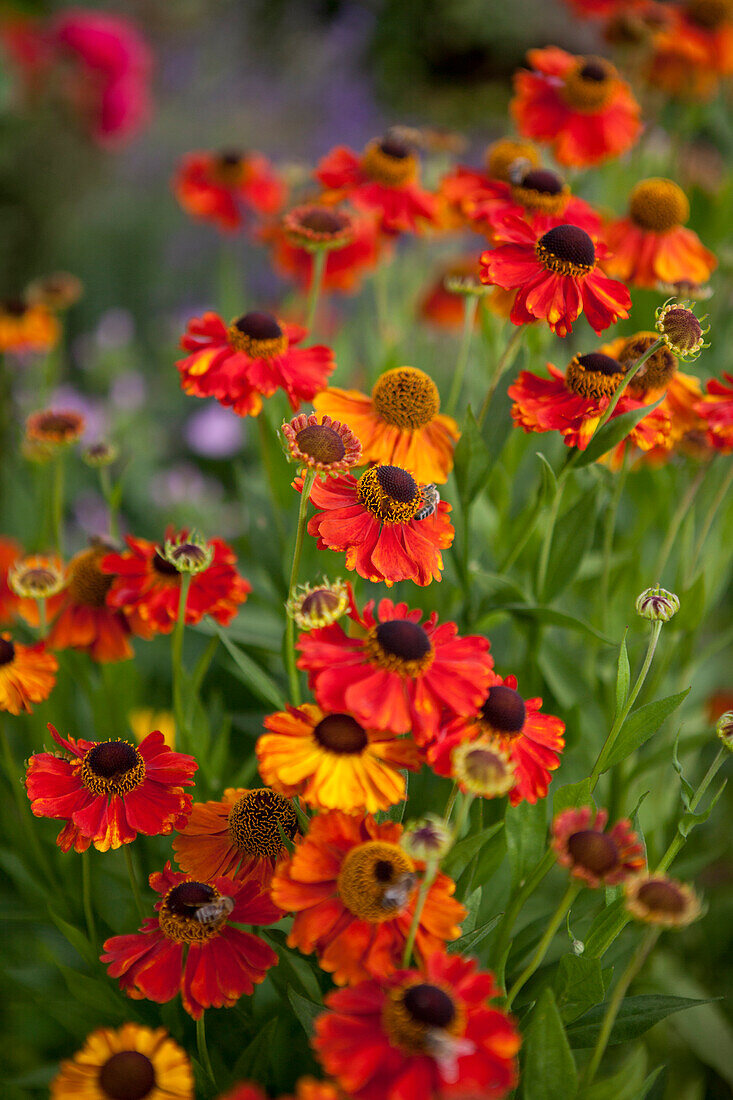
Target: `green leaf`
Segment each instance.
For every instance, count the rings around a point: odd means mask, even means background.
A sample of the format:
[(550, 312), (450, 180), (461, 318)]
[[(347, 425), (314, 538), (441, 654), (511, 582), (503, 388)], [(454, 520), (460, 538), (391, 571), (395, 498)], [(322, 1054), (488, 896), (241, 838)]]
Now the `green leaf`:
[[(701, 1005), (710, 1004), (715, 998), (700, 999), (656, 994), (628, 997), (623, 1001), (609, 1038), (609, 1046), (634, 1040), (671, 1014)], [(602, 1004), (596, 1006), (568, 1028), (568, 1036), (571, 1046), (576, 1049), (587, 1048), (594, 1046), (601, 1028), (607, 1006)]]
[(489, 458), (489, 471), (501, 454), (508, 439), (514, 428), (514, 422), (511, 416), (512, 399), (508, 395), (508, 389), (514, 376), (519, 372), (515, 369), (507, 372), (499, 382), (493, 394), (481, 428), (481, 433)]
[(132, 1016), (140, 1018), (136, 1009), (128, 1009), (127, 1004), (105, 980), (93, 978), (56, 961), (56, 965), (62, 975), (72, 997), (85, 1007), (112, 1019), (116, 1022), (120, 1022)]
[(588, 490), (566, 511), (560, 516), (556, 522), (543, 591), (538, 593), (541, 604), (559, 595), (572, 581), (576, 575), (593, 538), (598, 497), (598, 490), (596, 485)]
[(684, 777), (683, 768), (678, 756), (678, 750), (680, 733), (678, 731), (673, 748), (672, 757), (673, 766), (679, 777), (682, 789), (681, 796), (685, 810), (689, 809), (690, 798), (694, 796), (695, 791), (693, 787)]
[(96, 968), (99, 962), (99, 956), (87, 937), (77, 928), (71, 925), (58, 916), (53, 910), (49, 908), (49, 914), (53, 922), (65, 938), (84, 960)]
[(448, 953), (467, 953), (476, 949), (491, 932), (501, 919), (502, 914), (498, 914), (487, 922), (474, 930), (463, 935), (456, 940), (451, 942), (447, 946)]
[(488, 478), (492, 463), (492, 458), (483, 439), (472, 410), (469, 408), (462, 429), (462, 433), (455, 450), (454, 461), (454, 471), (459, 497), (463, 506), (469, 505), (484, 487)]
[(522, 1100), (572, 1100), (577, 1091), (577, 1071), (561, 1018), (551, 989), (546, 988), (542, 993), (533, 1012), (525, 1040), (522, 1076)]
[(641, 1088), (633, 1095), (632, 1100), (643, 1100), (648, 1094), (659, 1076), (666, 1067), (662, 1065), (653, 1070), (646, 1078), (643, 1083)]
[(547, 828), (545, 801), (541, 800), (533, 805), (525, 801), (514, 807), (508, 806), (505, 818), (506, 842), (514, 884), (523, 881), (529, 871), (537, 864), (544, 854)]
[(616, 701), (616, 709), (615, 714), (619, 716), (627, 699), (630, 682), (630, 667), (626, 643), (626, 639), (628, 632), (628, 628), (626, 629), (619, 651), (619, 655), (617, 665), (617, 671), (615, 695)]
[(602, 761), (601, 771), (603, 772), (626, 759), (640, 748), (661, 726), (664, 722), (681, 704), (690, 692), (689, 688), (684, 691), (649, 703), (634, 711), (627, 717), (608, 754)]
[(468, 865), (472, 859), (494, 835), (504, 828), (504, 821), (501, 821), (474, 834), (470, 834), (453, 846), (443, 862), (442, 867), (446, 874), (455, 879)]
[(574, 808), (590, 805), (592, 801), (591, 780), (587, 778), (578, 782), (560, 787), (553, 791), (553, 817), (565, 809)]
[(259, 665), (254, 662), (245, 652), (229, 640), (224, 630), (219, 628), (218, 633), (219, 637), (235, 663), (240, 674), (239, 678), (248, 686), (254, 695), (267, 704), (283, 710), (285, 704), (285, 700), (280, 688)]
[(536, 455), (539, 459), (542, 465), (541, 475), (542, 479), (539, 491), (539, 498), (543, 506), (549, 506), (554, 498), (557, 488), (557, 479), (552, 467), (542, 452), (536, 452)]
[(635, 1100), (639, 1095), (639, 1091), (645, 1083), (645, 1073), (648, 1060), (644, 1046), (639, 1043), (623, 1064), (619, 1071), (603, 1080), (596, 1082), (582, 1092), (582, 1100)]
[(244, 1050), (237, 1060), (232, 1073), (234, 1078), (244, 1078), (260, 1081), (264, 1080), (267, 1074), (273, 1052), (277, 1050), (276, 1039), (280, 1019), (276, 1017), (267, 1022)]
[(566, 954), (561, 957), (555, 981), (555, 990), (557, 1001), (563, 1020), (568, 1023), (583, 1015), (588, 1009), (603, 1002), (605, 991), (600, 960), (596, 958)]
[(575, 468), (581, 468), (596, 461), (619, 444), (643, 418), (664, 401), (664, 395), (653, 404), (626, 412), (612, 418), (598, 431), (589, 444), (587, 448), (578, 455), (574, 463)]
[(698, 813), (690, 812), (685, 813), (678, 824), (678, 830), (681, 835), (686, 838), (692, 830), (698, 825), (703, 823), (709, 818), (711, 813), (722, 794), (727, 784), (727, 779), (722, 782), (720, 787), (705, 810)]
[(309, 1039), (313, 1033), (315, 1019), (324, 1012), (324, 1008), (323, 1004), (318, 1004), (298, 994), (292, 987), (287, 993), (288, 999), (298, 1020), (301, 1024)]
[(578, 633), (584, 633), (608, 645), (616, 645), (614, 641), (583, 620), (549, 606), (520, 603), (510, 603), (492, 607), (492, 613), (503, 611), (509, 613), (518, 618), (526, 617), (544, 623), (571, 630)]
[(601, 957), (623, 929), (630, 919), (623, 905), (623, 898), (608, 906), (595, 918), (585, 939), (585, 957)]

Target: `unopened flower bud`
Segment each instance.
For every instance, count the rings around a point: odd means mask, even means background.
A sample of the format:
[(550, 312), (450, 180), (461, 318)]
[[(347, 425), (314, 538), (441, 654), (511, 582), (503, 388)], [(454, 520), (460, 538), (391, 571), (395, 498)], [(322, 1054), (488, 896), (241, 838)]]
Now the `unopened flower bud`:
[(114, 444), (100, 441), (85, 448), (82, 453), (82, 458), (86, 465), (95, 468), (111, 465), (118, 458), (119, 452), (118, 448)]
[(729, 752), (733, 752), (733, 711), (727, 711), (719, 717), (716, 727), (716, 733), (723, 745)]
[(674, 594), (657, 585), (643, 591), (636, 600), (636, 610), (639, 615), (651, 621), (657, 621), (668, 622), (676, 613), (679, 609), (680, 605), (678, 597)]
[(311, 630), (331, 625), (345, 614), (349, 606), (349, 590), (346, 583), (339, 579), (331, 583), (325, 577), (321, 585), (305, 585), (298, 588), (286, 605), (287, 612), (297, 625), (306, 630)]
[(475, 274), (471, 273), (459, 273), (453, 272), (445, 276), (443, 283), (446, 290), (452, 294), (464, 296), (482, 297), (492, 292), (495, 287), (481, 283), (478, 269)]
[(439, 861), (447, 854), (452, 845), (453, 839), (451, 831), (437, 815), (431, 814), (415, 822), (410, 823), (400, 839), (400, 845), (411, 858), (422, 862)]
[(694, 360), (699, 356), (701, 349), (711, 346), (704, 342), (704, 335), (709, 331), (709, 327), (703, 328), (701, 323), (706, 317), (698, 319), (688, 303), (670, 300), (657, 310), (655, 326), (667, 345), (680, 359)]
[(193, 533), (185, 540), (177, 542), (166, 540), (164, 547), (163, 557), (181, 573), (199, 574), (209, 568), (214, 556), (214, 547), (207, 543), (197, 534)]

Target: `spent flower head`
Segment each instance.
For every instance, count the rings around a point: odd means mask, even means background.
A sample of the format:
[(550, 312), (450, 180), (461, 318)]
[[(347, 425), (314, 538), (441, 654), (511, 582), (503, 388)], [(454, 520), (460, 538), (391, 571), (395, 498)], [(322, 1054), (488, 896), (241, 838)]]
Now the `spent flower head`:
[(452, 767), (453, 775), (463, 789), (471, 794), (486, 798), (500, 797), (507, 794), (515, 784), (515, 769), (509, 754), (490, 736), (459, 744), (452, 752)]
[(716, 733), (723, 745), (729, 752), (733, 752), (733, 711), (727, 711), (719, 717), (716, 726)]
[(651, 621), (658, 621), (667, 622), (676, 614), (680, 606), (679, 598), (674, 594), (656, 585), (643, 591), (636, 600), (636, 610), (639, 615)]
[(667, 928), (687, 926), (701, 914), (702, 906), (694, 891), (688, 886), (663, 874), (653, 873), (636, 876), (625, 883), (625, 908), (637, 920)]
[(354, 237), (354, 225), (352, 217), (345, 211), (325, 206), (321, 204), (310, 203), (295, 207), (285, 214), (282, 221), (283, 230), (291, 243), (310, 252), (340, 249), (351, 243)]
[(710, 327), (703, 328), (702, 324), (707, 318), (707, 314), (698, 320), (690, 302), (681, 302), (670, 299), (657, 309), (655, 315), (655, 327), (675, 355), (684, 360), (696, 360), (702, 349), (711, 346), (703, 341)]
[(341, 578), (331, 582), (324, 577), (322, 583), (317, 585), (306, 584), (298, 587), (286, 604), (287, 613), (301, 628), (308, 631), (330, 625), (338, 620), (349, 610), (349, 587)]
[(9, 587), (17, 596), (36, 600), (49, 598), (59, 592), (64, 584), (64, 569), (60, 558), (40, 555), (33, 555), (16, 562), (8, 570), (7, 579)]
[(324, 475), (329, 474), (336, 475), (360, 464), (362, 456), (362, 444), (347, 425), (326, 415), (319, 416), (313, 413), (298, 415), (288, 422), (283, 423), (281, 429), (286, 457), (302, 470), (310, 469)]
[(85, 464), (93, 468), (104, 467), (110, 465), (116, 461), (119, 455), (119, 449), (115, 444), (103, 441), (99, 441), (90, 445), (84, 449), (81, 456)]
[(400, 840), (400, 844), (410, 857), (421, 862), (439, 861), (449, 852), (453, 842), (453, 835), (443, 819), (435, 814), (428, 814), (423, 818), (408, 825)]
[(167, 539), (164, 544), (162, 557), (173, 566), (180, 573), (198, 574), (208, 569), (214, 558), (215, 548), (196, 532), (191, 532), (185, 539), (171, 540)]

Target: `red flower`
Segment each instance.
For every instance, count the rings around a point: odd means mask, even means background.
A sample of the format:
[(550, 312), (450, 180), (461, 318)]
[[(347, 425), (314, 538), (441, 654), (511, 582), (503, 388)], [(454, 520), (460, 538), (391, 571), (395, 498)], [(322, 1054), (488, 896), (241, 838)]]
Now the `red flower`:
[[(372, 976), (382, 978), (399, 967), (414, 915), (419, 891), (416, 870), (424, 870), (423, 864), (415, 864), (399, 844), (403, 826), (392, 821), (378, 825), (370, 814), (363, 819), (337, 810), (313, 817), (308, 835), (298, 842), (291, 858), (277, 867), (271, 885), (272, 898), (280, 909), (296, 913), (287, 944), (305, 953), (316, 952), (321, 968), (332, 974), (336, 984), (354, 984)], [(440, 872), (429, 887), (414, 943), (421, 958), (427, 958), (460, 935), (459, 922), (464, 919), (467, 910), (454, 898), (455, 884)]]
[[(551, 377), (547, 379), (523, 370), (507, 392), (514, 402), (511, 410), (514, 421), (527, 432), (560, 431), (567, 446), (575, 446), (582, 450), (587, 447), (600, 419), (623, 378), (624, 368), (617, 360), (601, 352), (574, 356), (564, 375), (551, 363), (546, 364)], [(666, 445), (669, 433), (669, 415), (659, 407), (643, 418), (630, 432), (630, 438), (643, 450)], [(642, 409), (651, 400), (633, 397), (627, 388), (621, 396), (612, 414), (612, 419), (627, 411)]]
[(338, 623), (300, 635), (298, 667), (309, 672), (309, 684), (323, 710), (351, 713), (364, 726), (400, 733), (411, 731), (416, 741), (423, 743), (436, 735), (444, 711), (449, 717), (471, 714), (484, 699), (493, 674), (488, 640), (479, 636), (458, 637), (456, 623), (449, 622), (438, 625), (435, 611), (424, 624), (420, 623), (422, 612), (384, 598), (378, 605), (376, 619), (373, 613), (374, 601), (367, 603), (361, 617), (353, 603), (349, 618), (361, 628), (359, 637), (348, 637)]
[(733, 374), (723, 372), (723, 382), (713, 378), (707, 382), (707, 394), (695, 405), (695, 409), (706, 423), (710, 444), (717, 450), (727, 453), (733, 449)]
[(618, 821), (609, 832), (604, 831), (609, 816), (605, 810), (594, 811), (588, 807), (578, 809), (570, 808), (558, 814), (554, 819), (552, 828), (553, 838), (552, 845), (559, 863), (570, 869), (571, 875), (585, 882), (588, 887), (614, 886), (624, 882), (645, 866), (644, 850), (636, 833), (632, 832), (630, 820), (625, 819)]
[(421, 518), (424, 509), (431, 506), (427, 487), (418, 485), (410, 473), (397, 466), (382, 465), (368, 468), (358, 480), (348, 473), (314, 484), (310, 499), (318, 510), (308, 523), (308, 532), (318, 538), (318, 548), (346, 551), (346, 568), (373, 582), (383, 581), (389, 586), (398, 581), (411, 580), (422, 586), (441, 580), (443, 561), (440, 551), (451, 546), (455, 532), (448, 518), (449, 504), (441, 500), (434, 503), (429, 514)]
[[(361, 210), (349, 215), (350, 233), (348, 241), (341, 247), (329, 249), (326, 257), (322, 284), (323, 290), (345, 294), (356, 293), (360, 288), (363, 275), (374, 269), (379, 259), (383, 245), (379, 235), (379, 220), (372, 211)], [(272, 249), (272, 259), (275, 270), (285, 278), (294, 280), (303, 291), (310, 286), (314, 260), (313, 249), (301, 247), (287, 231), (287, 226), (280, 225), (264, 231), (263, 236)], [(341, 215), (339, 211), (324, 205), (304, 208), (311, 211), (309, 218), (312, 223), (319, 217), (336, 221)]]
[(101, 562), (108, 548), (101, 544), (96, 544), (78, 554), (68, 563), (64, 589), (50, 602), (49, 613), (56, 615), (46, 641), (49, 648), (59, 649), (72, 648), (89, 653), (93, 660), (103, 663), (129, 659), (134, 655), (129, 640), (131, 628), (124, 614), (107, 604), (107, 595), (114, 578), (101, 572)]
[(488, 736), (507, 752), (514, 767), (515, 784), (509, 793), (511, 805), (524, 801), (534, 803), (547, 796), (552, 771), (558, 769), (564, 744), (565, 725), (558, 717), (541, 713), (542, 698), (524, 699), (517, 691), (517, 679), (513, 675), (503, 679), (497, 676), (482, 703), (471, 716), (453, 719), (440, 730), (437, 737), (427, 748), (426, 757), (438, 775), (453, 776), (451, 754), (457, 745)]
[(303, 401), (309, 401), (327, 385), (327, 379), (335, 367), (332, 351), (323, 344), (304, 349), (294, 347), (308, 335), (305, 328), (280, 322), (271, 314), (264, 312), (250, 312), (236, 319), (228, 328), (215, 312), (207, 312), (202, 317), (191, 320), (180, 345), (191, 354), (177, 363), (185, 392), (200, 397), (215, 397), (223, 406), (231, 406), (238, 415), (258, 415), (262, 404), (261, 398), (271, 396), (279, 387), (285, 391), (293, 410), (297, 410)]
[(529, 50), (528, 57), (532, 70), (515, 74), (515, 96), (510, 107), (521, 134), (534, 140), (550, 143), (556, 160), (563, 165), (585, 167), (618, 156), (632, 147), (641, 134), (640, 109), (627, 83), (620, 79), (614, 66), (604, 59), (595, 57), (576, 57), (556, 47)]
[(502, 242), (498, 248), (483, 253), (480, 259), (482, 282), (517, 291), (510, 318), (515, 325), (526, 324), (538, 319), (546, 321), (552, 331), (563, 337), (572, 332), (572, 324), (583, 311), (594, 332), (599, 333), (622, 317), (626, 319), (631, 303), (629, 292), (623, 284), (609, 279), (597, 270), (597, 262), (606, 255), (603, 246), (595, 244), (586, 231), (574, 225), (559, 225), (540, 235), (525, 222), (510, 216), (503, 222), (494, 226), (495, 237)]
[(513, 182), (494, 181), (490, 191), (479, 192), (465, 201), (466, 209), (473, 228), (485, 231), (491, 238), (495, 224), (500, 226), (509, 216), (524, 219), (539, 236), (558, 226), (570, 224), (579, 227), (595, 239), (601, 234), (601, 217), (586, 201), (574, 196), (558, 174), (548, 169), (531, 167), (522, 169)]
[(641, 181), (633, 188), (629, 202), (629, 216), (613, 222), (606, 228), (606, 242), (611, 253), (603, 265), (608, 274), (640, 287), (656, 288), (659, 283), (700, 285), (706, 283), (717, 264), (716, 256), (703, 246), (696, 234), (683, 226), (689, 215), (689, 203), (683, 190), (672, 181), (664, 178), (652, 178)]
[(436, 220), (436, 208), (434, 196), (422, 189), (418, 183), (419, 165), (417, 157), (410, 145), (395, 135), (388, 134), (381, 138), (371, 141), (360, 156), (342, 145), (334, 149), (317, 165), (316, 177), (325, 188), (336, 191), (349, 198), (353, 204), (378, 212), (382, 231), (390, 236), (405, 232), (418, 232), (422, 224)]
[[(133, 630), (146, 639), (157, 633), (170, 633), (177, 621), (182, 575), (160, 552), (159, 544), (129, 535), (125, 539), (128, 549), (120, 553), (107, 553), (100, 565), (102, 572), (114, 576), (107, 597), (107, 604), (124, 612)], [(213, 561), (207, 569), (192, 575), (187, 599), (185, 622), (190, 625), (198, 623), (205, 615), (209, 615), (222, 625), (228, 625), (251, 590), (250, 585), (235, 569), (236, 557), (227, 543), (215, 537), (208, 544), (215, 549)], [(170, 527), (165, 534), (168, 541), (185, 542), (188, 532), (185, 528), (177, 534)]]
[(729, 3), (711, 3), (707, 0), (690, 0), (682, 5), (663, 5), (666, 18), (652, 38), (653, 53), (646, 72), (648, 82), (670, 95), (702, 100), (707, 99), (717, 92), (720, 77), (730, 76), (733, 71), (733, 14)]
[(62, 850), (86, 851), (92, 842), (99, 851), (115, 849), (134, 840), (138, 833), (150, 836), (167, 835), (184, 824), (191, 809), (192, 799), (181, 787), (193, 785), (193, 775), (198, 766), (192, 756), (173, 752), (166, 746), (162, 732), (153, 731), (136, 747), (124, 740), (95, 741), (61, 737), (53, 726), (48, 725), (53, 738), (69, 757), (46, 752), (33, 755), (28, 764), (26, 786), (34, 816), (66, 819), (67, 823), (56, 840)]
[(23, 550), (20, 544), (13, 539), (0, 535), (0, 624), (8, 624), (16, 618), (18, 611), (19, 598), (10, 588), (8, 582), (8, 572), (13, 565), (23, 557)]
[(223, 877), (214, 878), (208, 883), (194, 881), (189, 876), (173, 871), (169, 862), (163, 872), (150, 875), (150, 886), (162, 896), (155, 906), (159, 916), (145, 920), (137, 933), (112, 937), (105, 942), (101, 961), (107, 964), (110, 977), (120, 978), (120, 986), (131, 998), (167, 1003), (180, 991), (184, 1009), (195, 1019), (199, 1019), (205, 1009), (212, 1007), (232, 1007), (243, 994), (252, 994), (254, 986), (264, 980), (267, 970), (278, 962), (277, 954), (257, 936), (234, 928), (231, 924), (266, 925), (274, 923), (282, 916), (256, 882), (242, 882)]
[(217, 153), (197, 152), (186, 155), (178, 168), (172, 184), (175, 195), (185, 211), (194, 217), (211, 222), (224, 231), (238, 230), (242, 225), (245, 210), (261, 215), (274, 215), (283, 205), (286, 189), (265, 156), (256, 152), (241, 153), (232, 149)]
[(515, 1086), (518, 1076), (516, 1058), (521, 1039), (511, 1017), (485, 1003), (498, 994), (492, 974), (477, 970), (476, 960), (436, 953), (427, 961), (424, 970), (402, 970), (385, 979), (373, 980), (326, 996), (329, 1011), (317, 1018), (313, 1045), (326, 1071), (336, 1078), (354, 1100), (445, 1100), (478, 1097), (488, 1100), (503, 1097)]

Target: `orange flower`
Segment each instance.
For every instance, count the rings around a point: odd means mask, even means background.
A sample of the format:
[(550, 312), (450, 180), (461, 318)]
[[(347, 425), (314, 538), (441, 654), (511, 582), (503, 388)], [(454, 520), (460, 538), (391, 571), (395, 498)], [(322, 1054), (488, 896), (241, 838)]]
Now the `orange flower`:
[[(316, 204), (291, 211), (282, 224), (264, 231), (263, 238), (272, 248), (273, 266), (284, 278), (294, 280), (303, 290), (310, 286), (313, 268), (313, 247), (307, 247), (304, 230), (310, 229), (313, 245), (324, 235), (329, 224), (335, 227), (348, 217), (337, 208)], [(382, 246), (378, 229), (378, 219), (374, 213), (363, 210), (348, 214), (349, 236), (341, 246), (329, 248), (325, 264), (322, 285), (324, 290), (344, 294), (356, 293), (360, 288), (363, 276), (376, 266)], [(290, 227), (297, 212), (302, 235), (299, 240)]]
[[(182, 574), (162, 554), (158, 544), (129, 535), (125, 539), (128, 549), (120, 553), (106, 553), (99, 566), (108, 583), (107, 604), (125, 614), (134, 632), (147, 639), (157, 633), (171, 633), (177, 620), (179, 606)], [(192, 575), (186, 605), (186, 623), (193, 626), (208, 614), (222, 625), (228, 625), (251, 590), (251, 586), (235, 569), (236, 558), (232, 550), (222, 539), (209, 540), (209, 548), (213, 548), (213, 559), (210, 567)], [(186, 528), (177, 533), (168, 527), (165, 540), (184, 544), (189, 533)]]
[(140, 1100), (194, 1100), (194, 1079), (191, 1064), (184, 1050), (172, 1040), (164, 1028), (153, 1029), (133, 1023), (126, 1023), (118, 1029), (102, 1027), (88, 1035), (82, 1048), (71, 1058), (62, 1062), (58, 1074), (50, 1084), (50, 1100), (109, 1100), (122, 1097)]
[(231, 149), (217, 153), (194, 152), (183, 158), (172, 183), (174, 192), (181, 205), (191, 216), (211, 222), (224, 231), (234, 231), (242, 226), (246, 210), (261, 215), (272, 215), (281, 208), (285, 197), (285, 187), (265, 156), (255, 152), (242, 153)]
[(640, 287), (656, 288), (658, 283), (679, 283), (704, 284), (718, 264), (715, 256), (703, 246), (696, 234), (683, 226), (689, 215), (689, 204), (685, 193), (673, 181), (662, 178), (649, 178), (638, 183), (631, 192), (628, 217), (612, 222), (606, 229), (606, 242), (612, 254), (602, 263), (608, 274)]
[(620, 155), (634, 145), (641, 133), (640, 108), (627, 83), (621, 80), (614, 66), (604, 59), (596, 57), (576, 57), (559, 48), (552, 47), (530, 50), (528, 56), (532, 71), (520, 71), (515, 76), (515, 96), (510, 107), (521, 134), (534, 140), (550, 143), (556, 160), (562, 165), (586, 167)]
[(285, 853), (281, 832), (292, 841), (298, 830), (296, 813), (291, 801), (266, 788), (257, 788), (252, 790), (228, 788), (224, 792), (221, 800), (194, 804), (187, 821), (173, 841), (175, 858), (180, 867), (188, 873), (207, 879), (223, 874), (239, 879), (254, 878), (264, 883), (269, 881), (276, 863)]
[[(403, 827), (393, 821), (378, 825), (370, 815), (362, 819), (335, 811), (313, 818), (308, 836), (299, 841), (291, 858), (277, 869), (271, 885), (273, 899), (278, 908), (296, 913), (287, 943), (305, 953), (317, 952), (320, 967), (331, 973), (337, 985), (353, 984), (371, 977), (384, 978), (398, 968), (413, 918), (420, 865), (413, 862), (399, 845)], [(460, 936), (458, 924), (467, 912), (452, 896), (456, 886), (446, 875), (439, 873), (429, 889), (419, 923), (415, 944), (421, 959), (427, 959), (446, 942)]]
[[(383, 581), (389, 587), (400, 580), (412, 580), (421, 587), (440, 580), (444, 561), (440, 551), (451, 546), (455, 532), (448, 518), (450, 505), (440, 499), (434, 486), (420, 486), (408, 471), (391, 464), (368, 468), (358, 481), (350, 474), (339, 475), (325, 483), (317, 480), (313, 485), (310, 499), (318, 511), (308, 522), (307, 531), (318, 539), (318, 548), (344, 551), (346, 568), (371, 581)], [(302, 483), (296, 480), (296, 487), (302, 490)]]
[(216, 313), (210, 312), (190, 321), (180, 345), (191, 354), (177, 363), (183, 391), (201, 398), (212, 397), (241, 416), (259, 414), (263, 397), (269, 397), (279, 388), (284, 390), (294, 411), (305, 401), (309, 401), (326, 386), (328, 375), (336, 368), (332, 351), (323, 344), (304, 349), (295, 347), (307, 336), (306, 328), (281, 322), (271, 314), (263, 311), (253, 311), (238, 317), (228, 328)]
[(29, 416), (26, 423), (26, 436), (29, 441), (53, 447), (68, 445), (77, 441), (85, 429), (85, 420), (80, 414), (73, 410), (60, 410), (48, 409), (35, 412)]
[(723, 372), (723, 381), (711, 378), (706, 384), (707, 392), (695, 406), (695, 409), (703, 419), (706, 425), (710, 444), (717, 450), (728, 453), (733, 449), (733, 374)]
[(47, 352), (57, 344), (60, 334), (59, 322), (46, 306), (38, 304), (34, 305), (21, 299), (10, 299), (0, 303), (0, 353), (8, 351), (17, 353), (32, 352), (38, 353)]
[(256, 748), (260, 774), (273, 789), (286, 796), (300, 795), (307, 803), (322, 811), (337, 809), (352, 813), (385, 810), (406, 798), (406, 781), (399, 769), (419, 770), (420, 762), (416, 747), (412, 741), (389, 732), (365, 728), (351, 714), (324, 712), (317, 706), (306, 704), (267, 716), (263, 724), (269, 732), (259, 737)]
[[(282, 1097), (281, 1100), (348, 1100), (345, 1094), (335, 1085), (329, 1082), (317, 1080), (311, 1077), (302, 1077), (295, 1083), (295, 1096)], [(219, 1100), (267, 1100), (267, 1097), (259, 1085), (244, 1082), (238, 1085), (219, 1098)]]
[(419, 483), (445, 483), (453, 465), (453, 452), (460, 435), (457, 424), (452, 418), (440, 413), (440, 397), (436, 385), (426, 373), (413, 367), (404, 366), (387, 371), (380, 376), (372, 391), (371, 398), (355, 390), (329, 388), (314, 398), (314, 406), (318, 411), (343, 420), (355, 432), (362, 444), (364, 461), (403, 467), (410, 471)]
[(540, 167), (540, 154), (531, 142), (505, 138), (488, 145), (484, 155), (485, 171), (459, 165), (440, 180), (438, 199), (448, 211), (456, 227), (467, 226), (470, 222), (470, 210), (475, 199), (496, 195), (496, 183), (509, 184), (516, 169), (521, 165), (523, 170)]
[(103, 663), (127, 659), (134, 655), (128, 639), (131, 629), (125, 614), (108, 605), (107, 596), (114, 578), (100, 570), (102, 560), (108, 552), (108, 546), (97, 544), (75, 555), (67, 566), (65, 587), (53, 602), (58, 611), (47, 639), (48, 647), (56, 649), (73, 648), (88, 652), (93, 659)]
[(653, 52), (646, 71), (648, 82), (670, 95), (700, 100), (708, 99), (717, 92), (720, 77), (730, 76), (733, 71), (733, 7), (729, 0), (689, 0), (681, 5), (664, 5), (668, 12), (666, 22), (653, 37)]
[(44, 643), (40, 642), (32, 646), (28, 646), (13, 642), (9, 633), (2, 633), (0, 637), (0, 710), (16, 715), (22, 712), (30, 713), (32, 709), (30, 704), (40, 702), (48, 698), (55, 683), (58, 666), (56, 658), (45, 650)]

